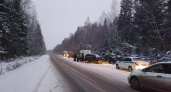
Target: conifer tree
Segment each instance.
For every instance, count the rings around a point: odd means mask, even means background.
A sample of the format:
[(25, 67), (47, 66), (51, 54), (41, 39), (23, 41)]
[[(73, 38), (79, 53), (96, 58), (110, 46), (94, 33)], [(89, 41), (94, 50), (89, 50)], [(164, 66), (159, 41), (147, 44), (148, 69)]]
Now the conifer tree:
[(132, 15), (133, 4), (132, 0), (122, 0), (121, 3), (121, 7), (118, 23), (118, 30), (121, 37), (124, 42), (130, 42), (128, 40), (132, 25), (132, 17), (133, 13)]

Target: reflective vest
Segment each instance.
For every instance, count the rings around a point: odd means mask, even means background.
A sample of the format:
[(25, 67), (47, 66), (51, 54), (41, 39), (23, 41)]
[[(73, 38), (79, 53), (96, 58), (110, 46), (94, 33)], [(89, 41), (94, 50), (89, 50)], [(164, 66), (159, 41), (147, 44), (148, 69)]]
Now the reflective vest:
[(80, 54), (80, 58), (82, 58), (82, 54)]
[(77, 54), (77, 58), (79, 58), (79, 54)]
[(115, 56), (111, 57), (114, 58), (115, 58)]

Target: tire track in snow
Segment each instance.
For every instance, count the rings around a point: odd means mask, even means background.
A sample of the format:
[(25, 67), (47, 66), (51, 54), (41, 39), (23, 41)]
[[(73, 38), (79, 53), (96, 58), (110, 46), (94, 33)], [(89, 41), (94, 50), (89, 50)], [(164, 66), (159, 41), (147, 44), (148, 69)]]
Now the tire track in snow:
[(35, 87), (33, 92), (38, 92), (39, 87), (42, 81), (50, 69), (52, 67), (49, 67), (43, 75), (39, 81), (36, 87)]

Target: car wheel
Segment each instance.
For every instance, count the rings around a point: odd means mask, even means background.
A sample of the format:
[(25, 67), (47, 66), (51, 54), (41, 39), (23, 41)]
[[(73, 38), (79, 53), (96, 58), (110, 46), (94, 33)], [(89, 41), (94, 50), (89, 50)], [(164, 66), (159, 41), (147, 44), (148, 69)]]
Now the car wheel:
[(116, 69), (119, 69), (119, 65), (117, 63), (116, 65)]
[(140, 88), (140, 84), (139, 80), (135, 77), (134, 77), (132, 78), (131, 78), (130, 82), (131, 88), (136, 89), (134, 90), (139, 90)]
[(130, 65), (128, 68), (129, 72), (133, 71), (132, 70), (132, 67)]

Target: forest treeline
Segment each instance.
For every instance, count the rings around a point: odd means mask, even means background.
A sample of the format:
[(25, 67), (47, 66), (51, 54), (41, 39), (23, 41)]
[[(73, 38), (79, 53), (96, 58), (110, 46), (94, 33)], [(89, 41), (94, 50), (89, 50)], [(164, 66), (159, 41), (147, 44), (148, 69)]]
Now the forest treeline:
[(31, 0), (0, 0), (0, 60), (6, 60), (12, 58), (16, 58), (20, 56), (24, 56), (41, 55), (45, 53), (46, 52), (46, 48), (45, 45), (41, 31), (41, 29), (38, 19), (37, 21), (37, 16), (33, 3), (32, 4)]
[(62, 42), (62, 44), (58, 44), (54, 49), (54, 53), (61, 53), (66, 50), (69, 51), (77, 52), (82, 49), (88, 49), (92, 50), (92, 52), (100, 54), (103, 52), (109, 52), (117, 54), (135, 54), (147, 56), (158, 56), (163, 54), (161, 53), (165, 53), (170, 50), (171, 50), (171, 0), (122, 0), (121, 3), (121, 7), (119, 15), (117, 15), (116, 10), (116, 4), (115, 0), (113, 0), (111, 11), (110, 13), (105, 13), (103, 12), (98, 21), (94, 23), (90, 23), (89, 18), (87, 18), (87, 19), (84, 26), (78, 27), (75, 33), (74, 34), (70, 34), (70, 38), (65, 38)]

